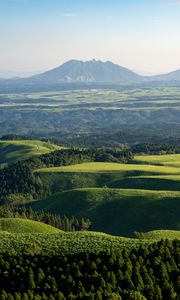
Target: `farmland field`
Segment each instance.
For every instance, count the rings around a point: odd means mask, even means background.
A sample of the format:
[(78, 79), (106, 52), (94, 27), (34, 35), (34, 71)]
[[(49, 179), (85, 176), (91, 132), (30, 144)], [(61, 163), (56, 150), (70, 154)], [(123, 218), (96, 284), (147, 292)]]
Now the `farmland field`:
[[(124, 126), (127, 130), (127, 125), (133, 129), (139, 126), (144, 128), (147, 127), (147, 133), (151, 125), (155, 127), (156, 132), (160, 131), (161, 135), (164, 133), (164, 128), (176, 124), (176, 133), (174, 130), (174, 135), (178, 135), (180, 122), (180, 100), (178, 87), (160, 88), (125, 88), (116, 86), (109, 88), (91, 88), (72, 90), (44, 92), (5, 94), (0, 94), (0, 118), (1, 122), (0, 135), (9, 133), (39, 135), (51, 135), (66, 138), (66, 134), (73, 136), (80, 134), (88, 134), (92, 132), (106, 132), (119, 130)], [(163, 121), (167, 119), (169, 120), (168, 125)]]

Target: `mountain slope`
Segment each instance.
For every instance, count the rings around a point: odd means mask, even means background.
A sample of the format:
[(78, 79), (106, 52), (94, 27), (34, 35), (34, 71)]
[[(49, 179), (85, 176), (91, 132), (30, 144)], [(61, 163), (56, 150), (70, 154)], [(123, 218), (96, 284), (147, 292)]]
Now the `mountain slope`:
[(109, 61), (104, 62), (95, 60), (87, 61), (71, 60), (54, 69), (33, 77), (32, 79), (44, 82), (44, 81), (51, 82), (118, 82), (137, 81), (141, 79), (141, 76), (140, 76), (126, 68), (120, 66), (113, 63)]
[(152, 76), (151, 79), (155, 81), (180, 81), (180, 69), (169, 73), (155, 76)]

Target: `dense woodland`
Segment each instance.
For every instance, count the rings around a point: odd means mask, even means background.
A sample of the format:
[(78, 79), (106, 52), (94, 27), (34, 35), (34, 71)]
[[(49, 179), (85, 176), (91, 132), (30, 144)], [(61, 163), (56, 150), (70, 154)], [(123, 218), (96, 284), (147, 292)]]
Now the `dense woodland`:
[(39, 158), (43, 164), (44, 164), (48, 167), (64, 166), (66, 165), (77, 164), (85, 162), (113, 162), (126, 163), (131, 160), (133, 159), (133, 155), (131, 151), (127, 150), (122, 151), (124, 150), (118, 151), (120, 150), (106, 149), (66, 149), (62, 150), (59, 150), (46, 154), (40, 156)]
[(90, 300), (147, 300), (176, 300), (180, 294), (178, 276), (179, 276), (178, 261), (179, 255), (178, 251), (179, 241), (173, 241), (163, 240), (146, 247), (142, 246), (138, 249), (126, 250), (106, 253), (102, 252), (97, 255), (84, 253), (72, 256), (63, 254), (60, 256), (30, 256), (26, 255), (22, 256), (8, 256), (8, 254), (0, 255), (0, 269), (1, 273), (0, 280), (0, 300), (15, 300), (19, 299), (26, 300), (35, 299), (52, 300), (56, 299), (61, 300), (85, 299)]

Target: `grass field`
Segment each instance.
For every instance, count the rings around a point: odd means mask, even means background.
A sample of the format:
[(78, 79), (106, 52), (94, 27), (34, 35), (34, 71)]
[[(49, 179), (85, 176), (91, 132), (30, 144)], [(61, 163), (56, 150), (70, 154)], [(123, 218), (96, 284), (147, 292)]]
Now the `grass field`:
[(18, 218), (0, 218), (0, 233), (4, 232), (9, 233), (14, 233), (18, 234), (27, 233), (59, 233), (62, 231), (58, 229), (49, 225), (39, 222), (31, 220)]
[(180, 230), (180, 224), (179, 214), (180, 208), (180, 192), (174, 191), (156, 191), (132, 189), (120, 189), (98, 188), (85, 189), (76, 189), (56, 194), (46, 199), (31, 204), (32, 208), (36, 210), (41, 210), (48, 211), (62, 215), (73, 216), (77, 218), (86, 217), (91, 219), (93, 230), (100, 231), (112, 234), (124, 236), (133, 236), (133, 231), (148, 231), (160, 229)]
[(2, 141), (1, 139), (0, 144), (0, 163), (4, 164), (14, 162), (18, 160), (22, 160), (26, 159), (35, 155), (38, 155), (50, 152), (56, 150), (61, 149), (62, 147), (52, 144), (45, 142), (44, 142), (37, 140), (20, 140), (16, 141), (12, 140)]

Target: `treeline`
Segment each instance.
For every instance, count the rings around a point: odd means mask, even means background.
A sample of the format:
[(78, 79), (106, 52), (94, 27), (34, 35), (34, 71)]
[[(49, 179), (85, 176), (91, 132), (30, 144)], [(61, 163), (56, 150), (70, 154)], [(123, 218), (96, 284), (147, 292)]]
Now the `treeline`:
[(65, 149), (61, 150), (57, 150), (53, 152), (41, 155), (39, 158), (42, 163), (48, 167), (60, 166), (64, 166), (73, 164), (77, 164), (85, 162), (109, 162), (126, 163), (131, 160), (133, 159), (133, 155), (131, 151), (127, 150), (121, 150), (121, 151), (114, 149)]
[(0, 299), (3, 300), (42, 300), (66, 300), (74, 300), (76, 299), (89, 300), (177, 300), (180, 294), (178, 277), (179, 275), (178, 263), (179, 259), (179, 240), (171, 241), (165, 240), (146, 246), (142, 246), (137, 249), (134, 248), (130, 250), (126, 249), (116, 252), (94, 254), (82, 253), (75, 255), (62, 254), (58, 256), (39, 256), (37, 255), (11, 256), (7, 253), (0, 256), (0, 268), (1, 272), (0, 281)]
[(176, 154), (180, 153), (180, 144), (173, 143), (165, 144), (161, 144), (145, 143), (141, 143), (143, 144), (138, 144), (131, 147), (131, 151), (135, 154), (150, 154), (154, 155), (171, 154)]
[(82, 218), (79, 220), (73, 217), (69, 218), (65, 216), (62, 217), (58, 215), (49, 213), (33, 211), (31, 207), (30, 208), (15, 206), (10, 206), (6, 205), (8, 206), (0, 206), (0, 218), (21, 218), (28, 219), (45, 223), (46, 224), (53, 226), (61, 230), (66, 231), (77, 231), (90, 230), (91, 226), (91, 221), (88, 219)]

